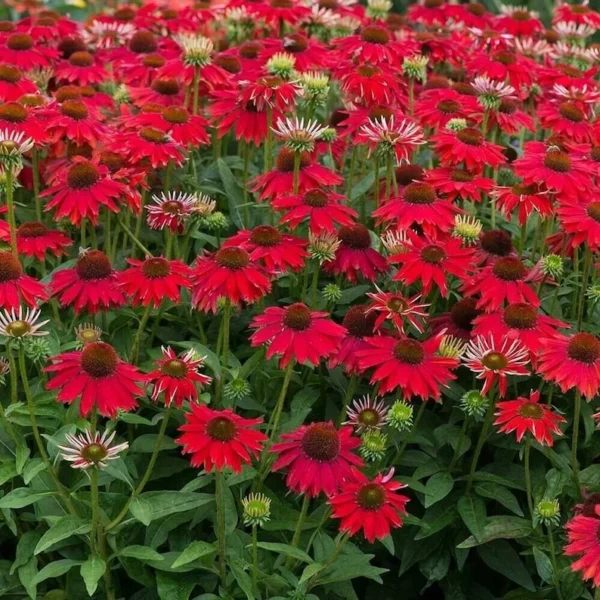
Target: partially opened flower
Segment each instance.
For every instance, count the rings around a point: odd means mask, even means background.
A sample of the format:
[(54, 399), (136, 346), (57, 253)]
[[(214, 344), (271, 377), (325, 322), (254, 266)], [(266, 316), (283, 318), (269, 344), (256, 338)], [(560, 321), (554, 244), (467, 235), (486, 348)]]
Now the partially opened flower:
[(79, 413), (82, 417), (87, 417), (95, 406), (101, 415), (114, 419), (119, 410), (126, 411), (133, 410), (137, 405), (136, 398), (145, 394), (139, 385), (147, 379), (134, 366), (122, 361), (112, 346), (104, 342), (93, 342), (85, 345), (83, 350), (63, 353), (49, 359), (53, 363), (43, 370), (54, 375), (45, 386), (49, 390), (58, 390), (57, 401), (69, 404), (80, 398)]
[(270, 452), (279, 455), (272, 468), (275, 471), (287, 468), (286, 484), (289, 489), (297, 493), (315, 497), (321, 493), (330, 496), (338, 492), (344, 480), (352, 477), (352, 467), (360, 467), (364, 462), (352, 451), (360, 445), (360, 440), (352, 435), (352, 428), (346, 427), (337, 430), (331, 422), (316, 422), (309, 425), (303, 425), (292, 432), (280, 435), (282, 441), (272, 446)]
[(148, 213), (148, 224), (150, 228), (161, 230), (166, 227), (173, 233), (182, 233), (186, 223), (194, 211), (197, 200), (197, 195), (180, 192), (163, 193), (159, 196), (153, 195), (152, 198), (153, 203), (146, 206)]
[(23, 307), (19, 307), (18, 312), (14, 309), (0, 312), (0, 335), (12, 338), (20, 338), (32, 336), (44, 336), (49, 334), (49, 332), (41, 329), (49, 320), (38, 322), (41, 314), (39, 309), (29, 309), (23, 310)]
[(256, 316), (250, 326), (256, 330), (250, 338), (252, 346), (267, 345), (266, 359), (280, 355), (280, 367), (285, 368), (292, 359), (301, 364), (318, 365), (321, 359), (330, 357), (340, 345), (346, 330), (331, 320), (328, 313), (312, 311), (303, 303), (296, 303), (284, 308), (270, 307), (265, 310), (264, 314)]
[(396, 124), (393, 116), (387, 121), (383, 116), (380, 120), (374, 119), (369, 120), (368, 124), (361, 126), (359, 139), (365, 141), (369, 148), (369, 155), (373, 153), (381, 158), (394, 157), (398, 164), (409, 160), (412, 153), (418, 146), (426, 143), (422, 130), (419, 125), (406, 119)]
[(553, 446), (553, 435), (563, 435), (558, 424), (566, 422), (565, 418), (555, 412), (550, 405), (539, 402), (540, 395), (539, 391), (532, 391), (529, 398), (519, 397), (515, 400), (505, 401), (496, 403), (496, 419), (494, 424), (499, 426), (498, 433), (507, 433), (516, 432), (517, 443), (521, 441), (524, 435), (529, 431), (540, 445)]
[(119, 454), (129, 447), (128, 443), (124, 442), (117, 445), (111, 446), (116, 434), (116, 430), (109, 434), (109, 430), (105, 430), (101, 436), (97, 431), (92, 434), (88, 429), (84, 434), (72, 435), (66, 433), (66, 441), (68, 445), (59, 445), (62, 459), (71, 462), (72, 467), (78, 469), (87, 469), (93, 467), (100, 469), (106, 468), (109, 462), (119, 458)]
[(463, 359), (465, 364), (472, 372), (477, 374), (477, 378), (485, 381), (481, 394), (486, 396), (496, 381), (498, 385), (499, 397), (505, 397), (508, 386), (508, 375), (524, 376), (530, 374), (526, 366), (529, 361), (529, 352), (518, 340), (512, 340), (506, 336), (502, 337), (491, 335), (487, 337), (478, 336), (471, 340), (466, 349)]
[(392, 480), (394, 468), (386, 475), (379, 473), (371, 480), (362, 473), (355, 469), (352, 477), (343, 482), (338, 493), (329, 499), (333, 518), (341, 519), (340, 529), (350, 535), (356, 535), (360, 530), (371, 544), (377, 539), (383, 539), (389, 536), (392, 528), (402, 527), (402, 516), (406, 514), (406, 508), (409, 498), (397, 492), (407, 486)]
[(326, 127), (319, 125), (318, 121), (307, 120), (305, 124), (304, 119), (296, 119), (278, 119), (277, 126), (272, 128), (273, 131), (277, 137), (284, 141), (285, 146), (298, 153), (306, 151), (312, 151), (314, 148), (315, 141), (319, 139)]
[(357, 433), (373, 429), (380, 429), (386, 424), (388, 408), (381, 399), (373, 398), (372, 400), (368, 394), (361, 399), (355, 400), (347, 410), (347, 421), (343, 424), (353, 426)]
[(416, 295), (408, 298), (399, 292), (385, 292), (375, 285), (377, 293), (367, 293), (367, 295), (372, 301), (367, 311), (367, 314), (373, 313), (376, 317), (374, 326), (375, 330), (379, 330), (388, 319), (399, 332), (403, 332), (407, 324), (415, 328), (419, 333), (423, 333), (423, 319), (427, 318), (427, 314), (424, 310), (430, 305), (425, 303), (420, 303), (421, 295)]
[(178, 429), (182, 434), (176, 441), (183, 446), (182, 454), (191, 454), (191, 467), (203, 468), (208, 472), (214, 470), (221, 471), (226, 468), (232, 469), (236, 473), (242, 472), (242, 466), (251, 464), (253, 458), (258, 458), (267, 436), (255, 428), (262, 423), (262, 418), (246, 419), (236, 414), (230, 409), (220, 410), (213, 410), (204, 405), (191, 404), (191, 413), (185, 413), (185, 424)]
[(179, 356), (169, 347), (161, 347), (163, 357), (155, 362), (156, 369), (148, 374), (148, 381), (154, 385), (151, 397), (153, 401), (157, 402), (160, 395), (164, 393), (164, 399), (165, 405), (170, 406), (173, 402), (179, 409), (187, 399), (190, 403), (198, 401), (198, 387), (210, 384), (212, 378), (199, 372), (199, 368), (203, 366), (204, 360), (196, 355), (195, 350), (190, 350)]

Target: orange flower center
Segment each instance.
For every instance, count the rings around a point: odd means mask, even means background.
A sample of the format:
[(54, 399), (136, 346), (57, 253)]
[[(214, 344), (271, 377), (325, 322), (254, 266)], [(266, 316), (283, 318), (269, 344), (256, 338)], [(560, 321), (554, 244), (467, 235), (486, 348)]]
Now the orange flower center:
[(40, 222), (29, 222), (23, 224), (19, 227), (17, 231), (17, 235), (24, 238), (37, 238), (43, 236), (48, 232), (48, 228), (44, 224)]
[(537, 420), (542, 418), (544, 414), (544, 411), (542, 407), (536, 403), (530, 402), (525, 402), (519, 409), (519, 416), (523, 417)]
[(371, 239), (369, 231), (363, 224), (355, 224), (353, 225), (341, 227), (338, 233), (338, 237), (343, 245), (349, 248), (357, 250), (365, 250), (371, 247)]
[(77, 100), (73, 100), (69, 99), (64, 101), (61, 105), (60, 109), (62, 114), (72, 119), (77, 120), (82, 120), (88, 117), (89, 111), (86, 105), (82, 102)]
[(162, 95), (169, 96), (177, 95), (180, 90), (180, 86), (177, 80), (174, 79), (164, 78), (154, 80), (151, 86), (152, 90)]
[(149, 142), (156, 144), (164, 144), (168, 142), (168, 138), (164, 132), (156, 128), (150, 127), (143, 127), (139, 132), (140, 137)]
[(578, 123), (584, 121), (585, 116), (582, 110), (576, 105), (572, 102), (562, 102), (559, 107), (559, 112), (563, 117), (572, 122)]
[(16, 83), (21, 80), (22, 76), (20, 70), (10, 65), (0, 65), (0, 81), (4, 81), (8, 83)]
[(10, 102), (0, 106), (0, 119), (12, 123), (21, 123), (27, 120), (28, 112), (26, 108), (20, 104), (15, 102)]
[(75, 66), (86, 67), (93, 65), (94, 61), (93, 56), (89, 52), (83, 51), (79, 51), (72, 53), (69, 59), (70, 64)]
[(142, 271), (145, 276), (151, 279), (159, 278), (163, 278), (169, 275), (171, 271), (169, 261), (160, 257), (156, 257), (152, 258), (146, 259), (142, 266)]
[(155, 36), (151, 31), (142, 30), (135, 33), (131, 38), (129, 44), (129, 48), (132, 52), (140, 54), (147, 54), (155, 52), (158, 48), (158, 44)]
[(279, 231), (275, 227), (267, 225), (262, 225), (256, 227), (252, 232), (249, 239), (251, 243), (255, 244), (262, 247), (270, 247), (275, 246), (280, 243), (282, 237)]
[(354, 306), (348, 310), (343, 320), (343, 325), (348, 331), (351, 336), (361, 339), (373, 335), (376, 316), (374, 313), (365, 314), (365, 307), (361, 306)]
[(586, 212), (588, 216), (597, 222), (600, 222), (600, 202), (596, 201), (597, 202), (592, 202), (588, 204), (586, 208)]
[(482, 136), (481, 132), (473, 128), (467, 128), (460, 130), (457, 134), (457, 138), (462, 142), (467, 145), (472, 146), (482, 146), (484, 141), (483, 134)]
[(511, 257), (505, 257), (497, 260), (492, 269), (492, 271), (496, 277), (505, 281), (518, 281), (523, 279), (526, 273), (526, 268), (522, 262), (522, 261), (517, 258)]
[(161, 373), (172, 377), (179, 378), (183, 378), (187, 375), (188, 369), (186, 364), (183, 360), (173, 359), (167, 361), (163, 363), (160, 369)]
[(71, 167), (68, 172), (67, 177), (67, 181), (70, 188), (75, 189), (86, 189), (91, 187), (99, 181), (100, 177), (99, 171), (93, 164), (86, 162), (82, 162)]
[(157, 54), (149, 54), (143, 58), (142, 62), (143, 66), (154, 69), (160, 68), (166, 63), (165, 59), (161, 55)]
[(30, 35), (21, 33), (15, 33), (9, 37), (6, 43), (7, 47), (12, 50), (17, 51), (23, 51), (30, 50), (34, 45), (34, 40)]
[(600, 357), (600, 342), (594, 335), (587, 333), (579, 333), (574, 335), (568, 343), (567, 354), (570, 359), (590, 365), (596, 362)]
[(504, 322), (511, 328), (522, 330), (527, 330), (535, 327), (537, 320), (537, 310), (533, 307), (524, 303), (518, 303), (508, 306), (504, 311)]
[(432, 244), (424, 247), (421, 251), (420, 255), (422, 259), (426, 262), (430, 264), (438, 264), (442, 262), (446, 257), (446, 253), (443, 248), (437, 245)]
[(445, 114), (450, 114), (458, 112), (461, 110), (461, 105), (459, 102), (452, 100), (442, 100), (437, 104), (436, 108), (441, 112)]
[(9, 252), (0, 252), (0, 281), (2, 283), (16, 280), (22, 275), (22, 267), (18, 259)]
[(101, 378), (110, 376), (114, 374), (118, 365), (118, 357), (116, 352), (112, 346), (104, 342), (94, 342), (86, 345), (81, 353), (81, 369), (88, 375), (95, 378)]
[(422, 363), (425, 357), (425, 352), (421, 343), (416, 340), (408, 339), (398, 341), (393, 349), (394, 355), (400, 362), (411, 365), (417, 365)]
[(482, 359), (482, 364), (487, 368), (494, 371), (498, 371), (504, 369), (508, 363), (507, 359), (503, 353), (493, 351), (485, 355)]
[(364, 485), (357, 491), (357, 502), (362, 509), (369, 511), (375, 511), (379, 509), (384, 505), (386, 497), (385, 489), (381, 485), (372, 482)]
[(361, 32), (361, 39), (366, 42), (384, 45), (388, 43), (391, 39), (390, 34), (385, 28), (372, 25), (363, 28)]
[(544, 165), (551, 170), (561, 173), (566, 173), (570, 171), (571, 167), (571, 160), (565, 152), (558, 150), (554, 150), (547, 152), (544, 158)]
[(313, 460), (320, 462), (332, 462), (338, 457), (341, 447), (339, 435), (334, 426), (330, 423), (314, 423), (309, 426), (303, 436), (301, 442), (302, 449), (307, 456)]
[(91, 250), (84, 253), (77, 261), (76, 270), (79, 277), (86, 281), (108, 278), (112, 273), (112, 266), (107, 256), (101, 250)]
[(404, 197), (405, 201), (411, 204), (422, 205), (426, 205), (433, 204), (436, 200), (436, 193), (434, 187), (428, 183), (418, 182), (414, 182), (407, 185), (404, 190)]
[(222, 248), (216, 252), (215, 259), (218, 265), (232, 270), (238, 270), (244, 268), (249, 264), (250, 260), (248, 253), (244, 249), (237, 247), (228, 247), (226, 248)]
[(229, 442), (235, 438), (237, 427), (233, 421), (227, 417), (219, 416), (220, 417), (215, 417), (209, 420), (206, 425), (206, 433), (214, 440), (222, 442)]
[(311, 312), (305, 304), (301, 303), (296, 303), (289, 306), (285, 309), (285, 313), (283, 317), (283, 323), (285, 327), (297, 331), (305, 331), (310, 327), (312, 320)]
[[(294, 162), (295, 152), (292, 150), (287, 148), (283, 148), (278, 155), (276, 163), (277, 169), (281, 172), (294, 172)], [(308, 167), (311, 162), (309, 152), (302, 152), (300, 156), (300, 169)]]

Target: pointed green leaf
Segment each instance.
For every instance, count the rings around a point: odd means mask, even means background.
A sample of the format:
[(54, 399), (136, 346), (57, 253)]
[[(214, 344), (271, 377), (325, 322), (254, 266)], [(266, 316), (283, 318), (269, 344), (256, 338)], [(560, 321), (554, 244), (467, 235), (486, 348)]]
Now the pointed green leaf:
[(260, 542), (256, 545), (262, 549), (281, 554), (288, 556), (307, 563), (315, 562), (308, 554), (301, 550), (290, 545), (276, 543)]
[(484, 529), (486, 522), (486, 507), (484, 501), (480, 498), (476, 496), (464, 496), (459, 499), (457, 506), (459, 514), (472, 535), (478, 540), (482, 540), (484, 533)]
[(62, 559), (49, 564), (39, 571), (32, 581), (32, 585), (37, 585), (49, 578), (56, 578), (66, 573), (74, 566), (82, 564), (81, 561), (70, 559)]
[(481, 546), (477, 550), (480, 556), (487, 566), (528, 590), (535, 591), (535, 586), (529, 574), (517, 553), (506, 540), (496, 540)]
[(150, 560), (159, 561), (164, 560), (164, 557), (153, 549), (146, 546), (136, 545), (131, 545), (119, 551), (118, 554), (122, 556), (139, 559), (139, 560), (150, 561)]
[(130, 504), (129, 510), (134, 517), (148, 527), (152, 520), (152, 506), (149, 501), (142, 497), (137, 496), (133, 499)]
[(178, 568), (198, 559), (216, 552), (214, 545), (201, 541), (197, 541), (191, 543), (172, 564), (172, 568)]
[(495, 516), (489, 518), (484, 528), (483, 534), (479, 540), (472, 536), (457, 546), (459, 548), (470, 548), (496, 540), (503, 539), (516, 539), (526, 537), (531, 534), (532, 530), (531, 522), (525, 519), (509, 516)]
[(106, 568), (106, 564), (103, 559), (98, 556), (90, 556), (85, 563), (82, 564), (80, 569), (81, 575), (85, 583), (88, 594), (92, 596), (95, 592), (98, 586), (98, 582), (104, 574)]
[(0, 498), (0, 508), (18, 509), (32, 504), (43, 498), (51, 496), (53, 493), (49, 491), (42, 492), (30, 490), (29, 488), (22, 487), (15, 489), (2, 498)]
[(91, 532), (91, 525), (89, 520), (82, 519), (71, 515), (67, 515), (57, 520), (47, 532), (42, 536), (35, 549), (34, 554), (38, 554), (45, 551), (57, 543), (74, 535), (82, 535)]
[(424, 503), (426, 509), (446, 497), (452, 489), (454, 485), (454, 481), (452, 477), (449, 473), (437, 473), (430, 477), (425, 486), (425, 496)]

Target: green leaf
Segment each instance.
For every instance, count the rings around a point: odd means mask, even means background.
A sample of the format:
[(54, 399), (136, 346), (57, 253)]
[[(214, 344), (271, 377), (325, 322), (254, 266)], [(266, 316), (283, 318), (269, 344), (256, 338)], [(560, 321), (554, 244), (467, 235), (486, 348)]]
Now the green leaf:
[(18, 475), (17, 470), (15, 464), (11, 463), (5, 463), (0, 466), (0, 485), (2, 485), (8, 481), (9, 481)]
[(153, 560), (156, 561), (164, 560), (164, 557), (153, 549), (146, 546), (138, 545), (132, 545), (123, 549), (118, 552), (119, 556), (123, 556), (137, 559), (147, 561)]
[(34, 458), (26, 463), (25, 467), (23, 471), (23, 482), (27, 485), (40, 473), (46, 470), (45, 462), (40, 458)]
[(229, 215), (237, 227), (241, 229), (244, 227), (240, 213), (240, 208), (243, 203), (243, 191), (229, 167), (221, 157), (217, 161), (217, 167), (229, 205)]
[(214, 496), (209, 494), (200, 494), (187, 492), (173, 491), (159, 491), (155, 492), (147, 492), (138, 497), (139, 498), (148, 501), (151, 507), (151, 520), (153, 521), (172, 514), (196, 509), (214, 501)]
[(85, 520), (71, 515), (67, 515), (57, 520), (46, 533), (42, 536), (35, 549), (34, 554), (38, 554), (45, 551), (57, 543), (74, 535), (82, 535), (91, 532), (91, 525), (89, 520)]
[(53, 493), (49, 491), (39, 492), (41, 491), (34, 491), (28, 488), (22, 487), (15, 489), (2, 498), (0, 498), (0, 508), (18, 509), (32, 504), (43, 498), (45, 498), (53, 495)]
[(325, 571), (319, 576), (318, 581), (319, 585), (322, 585), (351, 580), (358, 577), (365, 577), (373, 580), (378, 583), (382, 583), (380, 575), (389, 570), (370, 565), (370, 560), (375, 556), (371, 554), (346, 554), (341, 556)]
[(260, 542), (256, 545), (262, 549), (281, 554), (288, 556), (307, 563), (314, 563), (313, 559), (308, 554), (301, 550), (292, 546), (285, 544), (264, 542)]
[(535, 591), (535, 586), (529, 574), (517, 553), (506, 540), (497, 540), (482, 546), (477, 549), (480, 556), (487, 566), (528, 590)]
[(180, 555), (173, 563), (172, 568), (177, 568), (187, 564), (193, 561), (216, 552), (214, 545), (201, 541), (197, 541), (191, 543)]
[(509, 510), (519, 516), (523, 517), (524, 514), (515, 495), (510, 490), (503, 486), (496, 483), (489, 482), (485, 482), (475, 486), (475, 492), (480, 496), (491, 499), (496, 501)]
[(15, 560), (12, 565), (10, 570), (10, 574), (14, 573), (18, 567), (25, 565), (34, 554), (35, 547), (42, 536), (42, 531), (38, 530), (34, 530), (26, 532), (20, 536), (17, 546)]
[(167, 343), (172, 346), (176, 346), (188, 349), (192, 349), (200, 356), (204, 358), (204, 362), (214, 373), (217, 379), (221, 377), (221, 365), (219, 357), (211, 350), (207, 347), (199, 343), (193, 342), (182, 342), (172, 341)]
[(452, 477), (449, 473), (437, 473), (430, 477), (425, 486), (425, 496), (424, 503), (426, 509), (446, 497), (452, 489), (454, 485), (454, 481)]
[(545, 553), (538, 549), (539, 548), (533, 547), (533, 554), (535, 561), (537, 571), (543, 581), (548, 584), (552, 584), (553, 580), (553, 568), (552, 563), (550, 559)]
[(298, 584), (299, 586), (307, 582), (315, 575), (321, 571), (325, 568), (323, 564), (319, 563), (313, 563), (308, 565), (307, 565), (303, 571)]
[(150, 502), (143, 497), (137, 496), (130, 502), (129, 510), (134, 517), (145, 525), (148, 526), (152, 520), (152, 506)]
[(82, 564), (82, 561), (70, 559), (62, 559), (49, 564), (39, 571), (32, 581), (31, 585), (37, 585), (47, 579), (58, 577), (68, 572), (73, 567)]
[(426, 510), (421, 520), (421, 531), (415, 536), (415, 541), (424, 539), (440, 531), (455, 521), (458, 515), (456, 505), (456, 495), (452, 494), (451, 496), (447, 497), (441, 502)]
[(472, 535), (478, 540), (482, 539), (484, 535), (484, 529), (486, 522), (486, 507), (484, 501), (480, 498), (476, 496), (464, 496), (459, 499), (457, 506), (459, 514)]
[[(158, 435), (156, 434), (144, 434), (135, 439), (130, 448), (130, 452), (139, 453), (146, 453), (150, 454), (154, 452)], [(170, 437), (164, 435), (160, 446), (160, 450), (164, 450), (173, 449), (178, 447)]]
[(126, 483), (131, 490), (135, 489), (134, 488), (134, 484), (130, 476), (125, 463), (122, 458), (118, 458), (117, 460), (111, 461), (107, 463), (106, 468), (105, 466), (102, 473), (107, 474), (114, 478)]
[(162, 600), (188, 600), (192, 591), (196, 584), (194, 581), (190, 581), (180, 574), (172, 574), (161, 571), (156, 572), (158, 597)]
[(241, 561), (232, 561), (228, 563), (231, 570), (238, 584), (242, 590), (248, 600), (254, 600), (253, 585), (250, 576), (246, 573), (242, 567)]
[(36, 600), (37, 596), (37, 584), (32, 584), (38, 572), (38, 563), (37, 558), (31, 557), (25, 565), (21, 566), (18, 570), (18, 577), (31, 600)]
[(95, 592), (98, 586), (98, 582), (103, 575), (106, 569), (106, 564), (104, 560), (98, 556), (90, 556), (81, 566), (80, 572), (85, 584), (89, 596), (92, 596)]
[(526, 537), (530, 535), (532, 531), (531, 522), (525, 519), (509, 516), (494, 516), (489, 518), (484, 528), (482, 537), (478, 540), (471, 536), (456, 547), (461, 548), (469, 548), (500, 539), (516, 539)]

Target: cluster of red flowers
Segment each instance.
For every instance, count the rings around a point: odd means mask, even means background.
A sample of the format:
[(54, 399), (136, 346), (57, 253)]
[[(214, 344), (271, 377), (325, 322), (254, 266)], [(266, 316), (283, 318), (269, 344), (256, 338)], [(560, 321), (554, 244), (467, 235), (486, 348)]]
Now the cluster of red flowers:
[[(48, 388), (65, 404), (79, 399), (82, 417), (96, 410), (107, 418), (135, 408), (148, 387), (152, 400), (189, 408), (179, 441), (194, 467), (240, 470), (257, 458), (265, 471), (286, 470), (288, 489), (312, 497), (325, 494), (343, 531), (379, 540), (400, 524), (407, 500), (388, 468), (367, 479), (357, 449), (362, 444), (356, 414), (343, 427), (319, 420), (278, 436), (279, 421), (292, 370), (327, 365), (372, 388), (375, 397), (395, 396), (399, 402), (441, 402), (446, 388), (463, 373), (479, 381), (500, 431), (550, 446), (566, 421), (550, 404), (552, 385), (590, 401), (600, 393), (600, 340), (588, 325), (600, 294), (594, 257), (600, 246), (600, 122), (597, 118), (599, 46), (585, 42), (600, 26), (600, 16), (586, 5), (559, 5), (548, 29), (535, 13), (514, 6), (495, 16), (478, 3), (455, 4), (430, 0), (410, 5), (407, 17), (390, 13), (386, 2), (371, 0), (366, 7), (350, 1), (234, 0), (212, 7), (123, 6), (79, 24), (52, 11), (38, 10), (16, 23), (0, 22), (0, 184), (8, 197), (0, 234), (9, 251), (0, 253), (0, 308), (7, 311), (51, 305), (81, 324), (87, 315), (140, 313), (139, 329), (126, 362), (100, 337), (50, 359)], [(236, 321), (246, 346), (261, 347), (286, 375), (282, 394), (265, 434), (260, 417), (246, 418), (223, 406), (223, 387), (232, 377), (230, 323)], [(198, 333), (206, 339), (202, 323), (220, 318), (220, 334), (214, 345), (222, 370), (214, 380), (198, 371), (204, 361), (192, 351), (179, 355), (166, 346), (151, 372), (143, 375), (136, 366), (158, 334), (146, 326), (153, 310), (159, 324), (165, 306), (199, 314)], [(571, 554), (598, 553), (600, 546), (587, 543), (583, 512), (570, 527)], [(578, 277), (569, 318), (552, 316), (570, 291), (561, 292), (567, 259)], [(525, 398), (518, 379), (538, 375), (547, 404), (536, 391)], [(198, 388), (213, 382), (215, 410), (200, 403)], [(600, 583), (598, 558), (573, 565)], [(339, 300), (361, 284), (369, 291), (350, 307)], [(13, 180), (34, 199), (14, 209)], [(381, 403), (364, 405), (379, 418), (376, 429), (386, 424)], [(214, 171), (224, 175), (225, 194), (215, 182)]]

